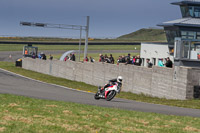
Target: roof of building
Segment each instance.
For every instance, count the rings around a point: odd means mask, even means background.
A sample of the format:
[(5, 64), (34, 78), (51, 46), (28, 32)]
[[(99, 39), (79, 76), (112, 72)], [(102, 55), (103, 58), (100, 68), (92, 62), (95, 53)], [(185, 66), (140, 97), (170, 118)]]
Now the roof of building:
[(160, 24), (157, 25), (159, 26), (164, 26), (162, 27), (172, 26), (180, 26), (195, 27), (200, 27), (200, 18), (183, 18), (179, 19), (166, 22), (164, 22)]
[(174, 2), (170, 4), (177, 5), (200, 5), (200, 0), (181, 0), (183, 1), (175, 2)]

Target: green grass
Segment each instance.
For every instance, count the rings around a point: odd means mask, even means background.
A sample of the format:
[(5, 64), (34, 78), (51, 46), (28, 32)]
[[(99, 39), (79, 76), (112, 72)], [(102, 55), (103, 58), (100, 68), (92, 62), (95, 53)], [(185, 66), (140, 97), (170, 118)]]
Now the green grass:
[(57, 101), (41, 100), (19, 96), (10, 95), (6, 94), (0, 94), (0, 132), (9, 133), (38, 133), (42, 132), (49, 133), (59, 133), (71, 132), (90, 133), (139, 133), (137, 132), (144, 133), (164, 133), (191, 133), (200, 132), (200, 118), (185, 117), (177, 116), (171, 116), (152, 113), (147, 113), (139, 112), (108, 108), (86, 105), (64, 102)]
[[(59, 78), (43, 74), (27, 70), (20, 68), (14, 66), (14, 63), (6, 62), (0, 62), (0, 68), (1, 68), (17, 73), (28, 77), (46, 82), (60, 85), (76, 89), (81, 90), (87, 91), (95, 93), (97, 91), (97, 87), (95, 86), (86, 84), (82, 82), (78, 82), (65, 79), (61, 78)], [(116, 97), (133, 100), (150, 103), (167, 105), (181, 107), (189, 108), (200, 109), (200, 99), (198, 100), (170, 100), (147, 96), (143, 94), (137, 95), (139, 94), (135, 94), (128, 92), (122, 92)]]
[(122, 40), (127, 40), (142, 41), (157, 41), (166, 42), (167, 40), (166, 41), (166, 36), (163, 29), (140, 29), (140, 30), (133, 32), (129, 34), (123, 35), (117, 38), (117, 39)]
[[(138, 51), (140, 48), (140, 46), (138, 45), (89, 45), (88, 48), (88, 50), (97, 50), (101, 51), (106, 50), (135, 50), (135, 47)], [(39, 51), (46, 50), (66, 50), (64, 51), (73, 50), (78, 50), (79, 48), (79, 46), (77, 45), (32, 45), (38, 47)], [(21, 51), (23, 50), (23, 46), (24, 46), (26, 45), (18, 44), (0, 44), (0, 51)], [(81, 47), (82, 51), (84, 48), (83, 44)]]

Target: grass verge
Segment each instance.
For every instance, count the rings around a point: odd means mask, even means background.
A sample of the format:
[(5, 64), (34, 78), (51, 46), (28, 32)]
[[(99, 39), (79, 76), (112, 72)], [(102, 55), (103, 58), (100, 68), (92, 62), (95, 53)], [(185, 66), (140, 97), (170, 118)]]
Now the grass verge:
[(200, 118), (185, 117), (177, 116), (171, 116), (151, 113), (147, 113), (131, 111), (122, 110), (118, 109), (106, 108), (80, 104), (64, 102), (56, 101), (42, 100), (24, 97), (5, 94), (0, 94), (0, 132), (10, 133), (29, 132), (44, 132), (53, 133), (57, 132), (61, 133), (68, 132), (95, 133), (119, 133), (150, 132), (157, 133), (164, 132), (175, 133), (200, 132), (199, 122), (200, 124)]
[[(21, 69), (23, 68), (18, 68), (14, 66), (14, 63), (6, 62), (0, 62), (0, 68), (1, 68), (17, 73), (28, 77), (46, 82), (60, 85), (72, 88), (87, 91), (96, 93), (95, 92), (97, 91), (97, 87), (95, 86), (89, 85), (82, 82), (71, 81), (66, 79), (60, 78), (55, 77), (39, 73), (27, 70)], [(181, 107), (189, 108), (200, 109), (200, 100), (170, 100), (153, 97), (142, 95), (144, 94), (139, 95), (127, 92), (122, 92), (116, 97), (122, 98), (139, 101), (144, 102), (167, 105)]]

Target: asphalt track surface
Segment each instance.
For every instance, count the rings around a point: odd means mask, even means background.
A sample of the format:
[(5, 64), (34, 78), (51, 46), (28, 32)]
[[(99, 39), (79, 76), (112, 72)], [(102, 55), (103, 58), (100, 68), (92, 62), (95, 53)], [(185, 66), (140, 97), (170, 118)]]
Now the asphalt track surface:
[(200, 117), (200, 110), (196, 109), (182, 108), (169, 106), (152, 104), (147, 103), (139, 102), (117, 98), (115, 98), (111, 101), (107, 101), (102, 99), (100, 100), (95, 100), (94, 98), (94, 94), (86, 92), (75, 90), (68, 88), (51, 84), (44, 83), (40, 81), (30, 79), (4, 70), (0, 69), (0, 93), (5, 94), (12, 94), (17, 95), (26, 96), (34, 98), (51, 100), (62, 101), (72, 102), (76, 103), (92, 105), (105, 107), (116, 108), (127, 110), (131, 110), (143, 112), (148, 112), (164, 114), (169, 115), (188, 116), (195, 117)]

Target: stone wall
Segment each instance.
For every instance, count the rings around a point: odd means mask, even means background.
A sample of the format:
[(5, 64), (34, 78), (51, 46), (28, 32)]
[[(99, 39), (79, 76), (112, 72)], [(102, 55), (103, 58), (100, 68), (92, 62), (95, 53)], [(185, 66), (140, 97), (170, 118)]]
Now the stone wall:
[(25, 69), (36, 71), (42, 73), (47, 74), (58, 77), (66, 78), (66, 79), (78, 81), (97, 86), (102, 86), (108, 82), (108, 80), (115, 78), (120, 75), (124, 78), (123, 83), (123, 91), (139, 94), (143, 93), (144, 94), (162, 98), (173, 99), (189, 99), (193, 98), (194, 85), (200, 85), (200, 69), (191, 68), (183, 67), (176, 67), (172, 69), (168, 68), (153, 66), (153, 68), (149, 68), (131, 65), (123, 65), (125, 64), (116, 65), (96, 62), (96, 63), (83, 62), (85, 63), (78, 62), (66, 61), (67, 62), (62, 61), (54, 60), (53, 61), (47, 60), (46, 61), (38, 59), (24, 58), (22, 62), (23, 62), (22, 67)]

